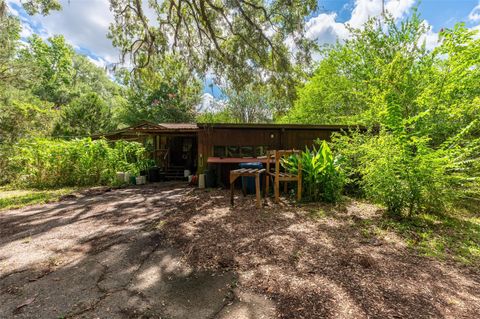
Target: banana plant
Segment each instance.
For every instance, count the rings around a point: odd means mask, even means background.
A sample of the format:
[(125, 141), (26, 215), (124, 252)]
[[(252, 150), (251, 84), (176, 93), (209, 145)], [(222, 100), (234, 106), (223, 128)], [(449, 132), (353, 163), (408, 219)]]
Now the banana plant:
[(315, 201), (322, 200), (331, 202), (335, 201), (339, 198), (343, 188), (343, 176), (337, 166), (332, 152), (326, 141), (316, 140), (314, 146), (310, 149), (306, 148), (304, 152), (299, 156), (293, 155), (282, 160), (282, 166), (287, 170), (297, 175), (298, 165), (298, 161), (301, 160), (302, 164), (303, 187), (309, 200)]

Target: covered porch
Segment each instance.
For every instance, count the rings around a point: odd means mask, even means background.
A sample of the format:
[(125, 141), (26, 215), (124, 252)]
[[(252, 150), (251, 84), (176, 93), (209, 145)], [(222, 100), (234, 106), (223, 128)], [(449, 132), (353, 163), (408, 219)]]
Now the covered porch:
[(149, 155), (149, 158), (155, 162), (155, 166), (159, 168), (163, 176), (167, 179), (183, 179), (185, 170), (190, 171), (193, 175), (197, 170), (197, 149), (198, 145), (197, 128), (196, 124), (176, 123), (156, 124), (148, 122), (143, 122), (137, 125), (104, 135), (102, 135), (110, 140), (118, 140), (135, 141), (143, 144)]

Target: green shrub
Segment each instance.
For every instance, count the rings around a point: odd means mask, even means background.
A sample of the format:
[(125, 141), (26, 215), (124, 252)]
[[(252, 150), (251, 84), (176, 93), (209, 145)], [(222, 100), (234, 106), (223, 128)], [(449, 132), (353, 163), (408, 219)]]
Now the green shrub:
[(451, 179), (449, 173), (453, 165), (448, 152), (441, 149), (435, 150), (428, 146), (428, 140), (424, 138), (408, 137), (401, 135), (392, 134), (383, 130), (378, 136), (357, 134), (334, 139), (336, 147), (346, 163), (345, 167), (348, 171), (347, 176), (356, 176), (353, 182), (361, 188), (364, 195), (376, 203), (383, 204), (389, 213), (396, 215), (406, 214), (410, 215), (422, 212), (437, 212), (442, 211), (454, 200), (455, 194), (449, 186)]
[(310, 151), (307, 147), (300, 157), (295, 156), (291, 156), (283, 161), (282, 164), (286, 169), (296, 174), (298, 170), (298, 160), (302, 160), (302, 182), (304, 198), (310, 201), (316, 201), (335, 202), (340, 199), (343, 189), (345, 178), (338, 165), (328, 144), (324, 141), (316, 140), (317, 147), (314, 145)]
[(13, 155), (9, 159), (7, 168), (13, 179), (12, 182), (18, 186), (26, 187), (47, 188), (65, 186), (76, 186), (107, 185), (115, 183), (116, 171), (129, 171), (136, 174), (146, 166), (145, 151), (140, 143), (119, 141), (110, 146), (106, 140), (77, 139), (68, 141), (55, 139), (38, 139), (22, 140), (13, 147)]

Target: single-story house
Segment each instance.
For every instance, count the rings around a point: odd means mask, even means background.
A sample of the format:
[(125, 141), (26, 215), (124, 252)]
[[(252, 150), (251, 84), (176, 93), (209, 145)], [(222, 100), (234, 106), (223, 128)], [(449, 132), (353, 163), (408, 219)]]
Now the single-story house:
[(280, 149), (298, 149), (303, 150), (306, 146), (310, 147), (316, 139), (330, 140), (332, 133), (353, 128), (345, 125), (311, 125), (289, 124), (229, 124), (207, 123), (160, 123), (142, 122), (142, 123), (100, 136), (110, 140), (126, 140), (142, 142), (150, 153), (155, 162), (173, 177), (176, 175), (183, 176), (183, 170), (187, 169), (194, 173), (203, 173), (209, 163), (239, 164), (239, 162), (252, 161), (256, 157), (265, 155), (267, 150)]

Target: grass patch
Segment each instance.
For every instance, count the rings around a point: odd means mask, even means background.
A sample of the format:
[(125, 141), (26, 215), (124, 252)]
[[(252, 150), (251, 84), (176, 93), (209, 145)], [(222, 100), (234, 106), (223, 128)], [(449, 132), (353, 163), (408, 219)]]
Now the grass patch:
[(312, 219), (319, 219), (324, 218), (328, 215), (327, 214), (323, 209), (319, 208), (319, 209), (309, 211), (308, 213), (308, 217), (310, 217)]
[(451, 259), (467, 264), (480, 264), (480, 217), (470, 212), (463, 211), (453, 213), (449, 215), (445, 214), (421, 214), (417, 216), (397, 220), (388, 218), (382, 218), (378, 226), (382, 229), (394, 231), (406, 239), (408, 246), (416, 250), (426, 256), (434, 257), (442, 260)]
[(24, 207), (30, 205), (38, 204), (42, 204), (50, 202), (59, 200), (62, 196), (70, 194), (78, 190), (78, 188), (67, 187), (69, 188), (62, 188), (50, 190), (14, 190), (6, 188), (0, 188), (0, 210), (19, 208)]

